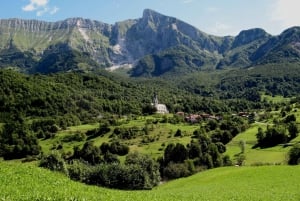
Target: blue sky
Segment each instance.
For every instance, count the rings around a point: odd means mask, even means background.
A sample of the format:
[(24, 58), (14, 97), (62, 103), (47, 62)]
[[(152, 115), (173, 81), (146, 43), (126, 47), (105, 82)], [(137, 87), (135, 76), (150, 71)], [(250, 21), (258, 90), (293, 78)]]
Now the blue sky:
[(242, 30), (259, 27), (274, 35), (280, 34), (285, 29), (292, 26), (300, 25), (300, 1), (298, 0), (0, 0), (2, 3), (0, 9), (0, 18), (4, 19), (11, 18), (35, 19), (49, 21), (57, 21), (72, 17), (82, 17), (100, 21), (111, 24), (121, 20), (140, 18), (144, 9), (149, 8), (166, 15), (178, 18), (192, 25), (209, 34), (224, 36), (225, 35), (236, 35)]

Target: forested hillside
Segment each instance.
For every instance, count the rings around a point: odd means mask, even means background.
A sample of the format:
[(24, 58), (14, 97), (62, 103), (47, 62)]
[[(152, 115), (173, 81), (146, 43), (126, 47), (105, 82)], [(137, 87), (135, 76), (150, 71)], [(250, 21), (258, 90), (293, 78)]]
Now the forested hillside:
[(152, 79), (130, 79), (117, 76), (104, 71), (96, 74), (68, 73), (64, 73), (45, 75), (25, 75), (9, 70), (1, 71), (1, 91), (1, 99), (0, 103), (1, 111), (1, 118), (3, 122), (12, 115), (26, 117), (62, 117), (66, 115), (74, 115), (81, 121), (90, 121), (100, 115), (107, 114), (115, 114), (120, 115), (137, 114), (137, 115), (145, 113), (145, 108), (152, 103), (153, 94), (157, 92), (160, 100), (166, 104), (171, 112), (175, 113), (180, 111), (189, 112), (198, 112), (200, 111), (209, 113), (228, 112), (236, 112), (253, 108), (264, 108), (265, 106), (261, 101), (261, 94), (280, 95), (287, 97), (297, 96), (299, 89), (299, 77), (300, 71), (297, 65), (285, 64), (287, 65), (270, 65), (260, 66), (246, 70), (223, 71), (212, 73), (201, 73), (174, 78), (175, 77), (168, 77)]

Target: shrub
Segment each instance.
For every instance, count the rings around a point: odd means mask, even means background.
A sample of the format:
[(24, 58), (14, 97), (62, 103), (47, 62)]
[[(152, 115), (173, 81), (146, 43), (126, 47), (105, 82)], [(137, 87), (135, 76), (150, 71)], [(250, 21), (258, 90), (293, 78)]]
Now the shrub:
[(284, 122), (286, 123), (295, 122), (296, 120), (296, 116), (294, 114), (290, 114), (292, 115), (288, 115), (285, 119)]
[(155, 161), (148, 155), (141, 154), (137, 152), (135, 152), (127, 155), (125, 161), (125, 165), (136, 165), (140, 166), (145, 173), (146, 174), (147, 174), (146, 178), (148, 178), (147, 182), (145, 179), (144, 187), (147, 188), (151, 188), (159, 184), (160, 179), (159, 164)]
[(288, 127), (289, 135), (290, 139), (293, 139), (297, 137), (299, 132), (299, 130), (297, 124), (294, 122), (290, 122), (292, 123), (289, 123)]
[(223, 166), (232, 166), (233, 164), (229, 156), (227, 155), (226, 154), (223, 158)]
[(100, 153), (100, 149), (92, 144), (94, 143), (92, 142), (87, 142), (83, 145), (82, 149), (79, 149), (79, 147), (74, 147), (74, 150), (73, 159), (81, 159), (93, 165), (101, 163), (102, 161)]
[[(133, 155), (125, 164), (113, 163), (98, 164), (94, 166), (87, 164), (77, 160), (74, 160), (68, 167), (69, 174), (70, 178), (79, 181), (89, 184), (103, 186), (120, 189), (151, 189), (158, 184), (160, 179), (158, 170), (159, 166), (152, 159), (147, 156), (142, 155), (138, 154), (139, 155)], [(156, 175), (156, 177), (152, 176)], [(131, 158), (134, 157), (135, 159)]]
[(246, 160), (246, 156), (244, 154), (240, 154), (238, 155), (236, 161), (237, 159), (237, 165), (241, 166), (244, 165), (244, 161)]
[(218, 126), (218, 125), (217, 121), (213, 120), (209, 120), (206, 126), (207, 131), (210, 131), (215, 130)]
[(188, 158), (188, 151), (185, 147), (185, 146), (179, 143), (175, 144), (177, 145), (171, 144), (169, 144), (166, 148), (164, 154), (165, 159), (166, 163), (170, 162), (172, 161), (176, 163), (178, 162), (182, 162)]
[(120, 161), (117, 156), (118, 155), (113, 154), (109, 152), (107, 152), (105, 153), (103, 158), (105, 163), (115, 163), (119, 164), (120, 162)]
[(218, 142), (216, 143), (215, 143), (217, 147), (219, 153), (221, 153), (221, 154), (226, 152), (226, 147), (222, 142)]
[(298, 144), (296, 145), (294, 145), (290, 150), (288, 154), (289, 157), (288, 162), (289, 165), (298, 165), (300, 162), (300, 145)]
[(110, 144), (106, 142), (103, 142), (100, 147), (100, 149), (103, 155), (104, 154), (106, 153), (109, 152), (110, 146)]
[[(136, 127), (132, 127), (132, 128), (116, 127), (113, 132), (115, 134), (118, 136), (118, 138), (120, 138), (120, 139), (133, 139), (136, 138), (139, 135), (139, 128)], [(147, 126), (144, 128), (144, 131), (146, 132), (147, 129), (149, 130), (148, 127)], [(145, 128), (148, 128), (145, 130)]]
[(117, 141), (118, 142), (112, 142), (110, 146), (110, 151), (112, 154), (116, 154), (122, 156), (126, 155), (126, 153), (127, 155), (129, 151), (129, 147), (127, 145), (121, 144), (121, 143)]
[(34, 120), (31, 125), (31, 129), (35, 132), (38, 132), (40, 130), (44, 132), (48, 132), (55, 133), (59, 130), (59, 128), (56, 124), (56, 121), (53, 119), (42, 119), (40, 120)]
[(78, 131), (73, 134), (66, 136), (61, 140), (64, 142), (70, 142), (74, 141), (78, 142), (83, 141), (86, 139), (86, 134), (83, 133), (79, 131)]
[(43, 157), (42, 158), (39, 164), (40, 167), (43, 167), (49, 169), (53, 171), (58, 171), (63, 173), (68, 174), (68, 170), (66, 164), (64, 160), (58, 152), (52, 152), (51, 154)]
[(182, 137), (182, 133), (180, 129), (178, 129), (175, 134), (174, 136), (177, 137)]
[(267, 129), (268, 130), (264, 131), (260, 128), (258, 130), (258, 134), (257, 132), (256, 137), (258, 142), (257, 146), (259, 146), (263, 148), (268, 147), (277, 146), (275, 145), (286, 143), (290, 140), (288, 134), (287, 136), (286, 131), (284, 127), (276, 126), (272, 126), (274, 127), (267, 127)]
[(38, 141), (37, 137), (30, 130), (27, 124), (23, 123), (15, 122), (13, 123), (9, 123), (5, 124), (3, 128), (0, 132), (0, 153), (2, 157), (6, 160), (17, 159), (23, 158), (29, 156), (39, 155), (40, 153), (41, 148)]
[(164, 168), (164, 177), (167, 179), (174, 179), (178, 178), (185, 177), (189, 176), (193, 174), (194, 173), (189, 170), (189, 165), (185, 163), (174, 163), (172, 162), (168, 164), (166, 168)]
[(70, 178), (77, 181), (81, 181), (83, 182), (87, 180), (87, 175), (92, 171), (89, 171), (91, 167), (91, 166), (79, 160), (71, 160), (73, 161), (69, 164), (67, 166), (68, 173)]

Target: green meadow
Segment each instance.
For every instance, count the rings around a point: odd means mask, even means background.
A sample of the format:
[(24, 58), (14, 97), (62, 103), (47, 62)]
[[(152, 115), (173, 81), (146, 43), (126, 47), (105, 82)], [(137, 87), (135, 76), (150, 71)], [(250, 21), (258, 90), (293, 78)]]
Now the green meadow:
[(94, 186), (90, 186), (69, 180), (67, 177), (61, 174), (37, 167), (33, 164), (23, 164), (16, 162), (0, 162), (0, 200), (4, 201), (37, 200), (45, 200), (49, 201), (56, 200), (84, 200), (89, 201), (98, 200), (113, 201), (117, 200), (122, 201), (134, 201), (139, 200), (148, 201), (181, 201), (186, 200), (190, 201), (209, 200), (213, 201), (236, 200), (246, 201), (248, 200), (279, 201), (284, 200), (295, 201), (300, 199), (300, 194), (299, 190), (300, 186), (300, 166), (273, 166), (251, 167), (231, 167), (219, 168), (201, 172), (193, 176), (172, 181), (162, 184), (152, 190), (146, 191), (129, 191), (113, 190)]
[(241, 155), (241, 148), (239, 144), (242, 140), (245, 144), (245, 150), (244, 154), (246, 157), (244, 164), (245, 165), (271, 164), (285, 164), (287, 159), (287, 154), (290, 148), (289, 146), (287, 147), (282, 146), (284, 145), (279, 145), (274, 147), (261, 149), (262, 148), (253, 148), (256, 143), (257, 143), (256, 134), (258, 132), (258, 128), (260, 127), (266, 130), (267, 124), (257, 123), (255, 124), (254, 124), (248, 129), (244, 132), (236, 136), (231, 142), (226, 145), (227, 149), (226, 153), (225, 154), (229, 155), (231, 159), (235, 159), (240, 153)]
[[(122, 140), (122, 142), (130, 147), (130, 151), (137, 151), (141, 153), (149, 154), (155, 158), (161, 156), (166, 145), (170, 143), (181, 143), (185, 145), (190, 143), (192, 134), (195, 130), (199, 128), (199, 125), (192, 125), (185, 123), (174, 124), (166, 123), (159, 123), (155, 124), (151, 124), (149, 127), (149, 134), (146, 136), (138, 136), (135, 138), (126, 140)], [(40, 140), (40, 144), (42, 147), (44, 153), (49, 153), (53, 148), (59, 144), (61, 144), (64, 138), (78, 132), (84, 133), (89, 130), (99, 127), (99, 124), (89, 124), (83, 125), (70, 127), (66, 130), (59, 131), (55, 137), (45, 140)], [(104, 142), (108, 142), (113, 139), (112, 135), (113, 131), (116, 127), (130, 128), (134, 127), (140, 130), (144, 128), (147, 120), (152, 119), (152, 117), (140, 117), (140, 118), (126, 122), (124, 122), (119, 126), (111, 126), (111, 131), (105, 135), (91, 139), (94, 143), (95, 146), (100, 146)], [(64, 151), (73, 151), (73, 146), (82, 146), (83, 142), (70, 141), (72, 142), (63, 142), (63, 147)], [(178, 129), (182, 131), (182, 137), (175, 137), (174, 135)]]
[[(145, 141), (145, 136), (137, 136), (137, 138), (122, 140), (122, 142), (130, 147), (130, 152), (137, 151), (146, 154), (150, 154), (153, 158), (157, 158), (163, 155), (164, 149), (169, 143), (180, 143), (186, 145), (191, 141), (193, 132), (201, 126), (198, 124), (194, 124), (180, 123), (176, 124), (164, 123), (159, 123), (155, 124), (150, 124), (149, 129), (149, 133)], [(226, 146), (227, 152), (224, 154), (229, 156), (234, 161), (241, 152), (240, 142), (243, 141), (245, 144), (245, 152), (246, 160), (244, 161), (244, 165), (280, 164), (286, 164), (287, 158), (287, 154), (291, 146), (287, 146), (279, 145), (274, 147), (261, 149), (262, 148), (253, 148), (257, 143), (256, 135), (259, 127), (265, 130), (269, 124), (273, 126), (272, 119), (269, 119), (265, 122), (258, 122), (251, 124), (250, 128), (234, 137)], [(82, 125), (70, 127), (66, 130), (59, 131), (54, 138), (39, 141), (44, 153), (49, 153), (59, 144), (63, 144), (63, 150), (66, 152), (72, 152), (74, 146), (82, 146), (83, 142), (72, 141), (70, 142), (63, 142), (64, 138), (77, 132), (85, 133), (87, 131), (99, 127), (99, 124), (89, 124), (85, 125)], [(140, 117), (134, 120), (125, 121), (119, 126), (111, 126), (111, 131), (103, 136), (91, 139), (94, 143), (94, 145), (99, 146), (104, 142), (110, 142), (113, 138), (112, 136), (114, 128), (119, 127), (130, 128), (135, 127), (141, 130), (143, 129), (147, 121), (158, 117), (148, 116), (150, 117)], [(175, 137), (174, 135), (178, 129), (182, 132), (182, 137)], [(292, 140), (290, 144), (292, 144), (300, 142), (300, 136)], [(278, 117), (278, 112), (273, 112), (274, 117)], [(295, 112), (296, 117), (300, 115), (300, 112)]]
[[(149, 132), (148, 138), (153, 140), (145, 143), (145, 136), (139, 136), (133, 139), (121, 141), (129, 146), (131, 152), (136, 151), (142, 153), (149, 154), (153, 157), (156, 158), (163, 155), (164, 148), (170, 143), (180, 143), (186, 145), (192, 140), (193, 131), (199, 128), (199, 125), (192, 125), (184, 123), (177, 124), (163, 123), (159, 123), (156, 125), (152, 125)], [(226, 151), (225, 155), (229, 155), (233, 162), (237, 156), (242, 152), (239, 144), (242, 140), (245, 144), (245, 153), (246, 159), (243, 165), (272, 164), (286, 164), (287, 154), (291, 146), (287, 146), (279, 145), (274, 147), (261, 149), (262, 148), (252, 148), (257, 144), (256, 134), (259, 127), (265, 130), (267, 126), (273, 124), (259, 122), (252, 124), (250, 128), (234, 137), (226, 146), (227, 151)], [(61, 144), (64, 138), (77, 132), (82, 132), (99, 127), (99, 124), (92, 124), (88, 125), (84, 125), (69, 127), (67, 130), (59, 131), (55, 137), (50, 139), (39, 141), (44, 153), (50, 153), (53, 148), (59, 144)], [(111, 131), (103, 136), (92, 139), (94, 145), (99, 146), (104, 142), (109, 142), (112, 140), (111, 135), (115, 127), (111, 127)], [(139, 119), (137, 120), (131, 120), (130, 122), (122, 124), (120, 127), (126, 127), (124, 128), (135, 127), (142, 129), (145, 125), (145, 119)], [(82, 146), (83, 142), (70, 141), (72, 142), (63, 142), (63, 149), (65, 152), (72, 151), (74, 146)], [(174, 134), (179, 128), (183, 134), (181, 137), (175, 137)], [(291, 141), (291, 145), (300, 141), (300, 136)]]
[(267, 95), (263, 93), (262, 95), (261, 93), (261, 99), (265, 101), (276, 103), (279, 103), (288, 102), (292, 99), (291, 98), (287, 98), (279, 95), (273, 96)]

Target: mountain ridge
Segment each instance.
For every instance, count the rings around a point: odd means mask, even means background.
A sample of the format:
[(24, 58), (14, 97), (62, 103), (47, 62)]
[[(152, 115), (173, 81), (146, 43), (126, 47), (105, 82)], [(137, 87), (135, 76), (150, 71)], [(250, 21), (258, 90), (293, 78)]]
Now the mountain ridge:
[[(262, 29), (256, 28), (241, 31), (237, 36), (216, 36), (205, 33), (193, 26), (174, 17), (167, 16), (150, 9), (145, 9), (141, 18), (121, 21), (114, 24), (110, 24), (99, 21), (81, 18), (70, 18), (55, 22), (48, 22), (36, 20), (27, 20), (15, 18), (7, 19), (0, 19), (0, 57), (7, 59), (0, 59), (0, 69), (9, 66), (16, 67), (25, 72), (50, 72), (46, 69), (61, 65), (67, 57), (55, 57), (57, 61), (50, 63), (44, 62), (49, 54), (64, 54), (58, 49), (52, 48), (63, 45), (75, 52), (73, 61), (67, 62), (69, 66), (62, 69), (87, 71), (100, 68), (117, 67), (125, 65), (133, 67), (132, 76), (160, 76), (171, 71), (189, 72), (206, 69), (239, 68), (243, 68), (259, 64), (277, 62), (282, 59), (288, 62), (294, 62), (300, 60), (300, 27), (292, 27), (284, 31), (279, 36), (272, 36)], [(12, 63), (6, 53), (12, 44), (15, 51), (12, 55), (24, 54), (22, 57), (27, 68), (19, 62)], [(142, 61), (151, 57), (152, 63)], [(88, 60), (76, 58), (90, 57)], [(148, 73), (135, 73), (135, 71), (144, 72)]]

